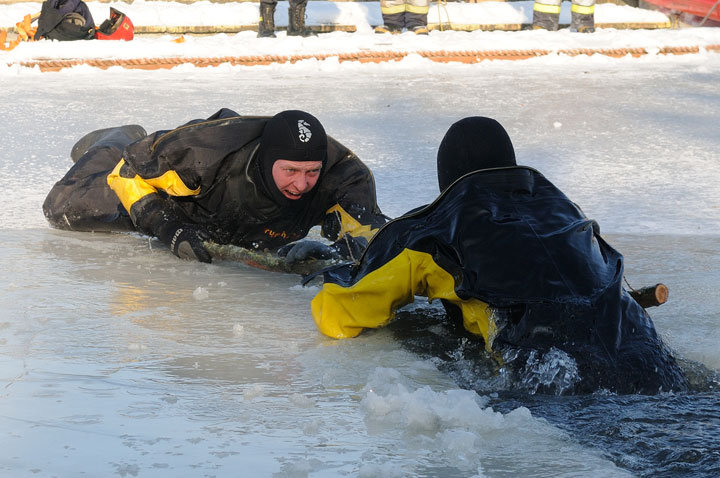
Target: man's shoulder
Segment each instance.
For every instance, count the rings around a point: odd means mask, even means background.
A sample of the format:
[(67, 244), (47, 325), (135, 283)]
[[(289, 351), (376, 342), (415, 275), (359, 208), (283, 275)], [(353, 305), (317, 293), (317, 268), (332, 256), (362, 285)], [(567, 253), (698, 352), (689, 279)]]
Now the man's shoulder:
[(187, 132), (231, 126), (240, 127), (251, 127), (259, 128), (260, 132), (269, 118), (268, 116), (262, 116), (240, 115), (229, 109), (224, 108), (207, 118), (193, 119), (169, 131), (171, 132), (182, 131)]
[(532, 195), (551, 189), (560, 192), (558, 188), (537, 170), (527, 166), (511, 166), (507, 167), (490, 168), (474, 171), (459, 178), (444, 191), (440, 196), (450, 196), (456, 194), (466, 194), (474, 190), (480, 193), (503, 194), (515, 194), (522, 192)]
[(125, 151), (125, 158), (140, 172), (145, 166), (160, 161), (173, 167), (179, 167), (184, 164), (189, 167), (199, 159), (207, 166), (214, 164), (231, 154), (244, 148), (252, 147), (260, 138), (267, 117), (253, 116), (234, 116), (231, 110), (223, 109), (206, 119), (194, 120), (171, 130), (157, 131), (147, 137), (128, 146)]
[(211, 149), (237, 149), (261, 136), (265, 124), (268, 118), (260, 116), (218, 116), (214, 115), (207, 119), (193, 120), (170, 131), (158, 132), (154, 135), (151, 151), (182, 149), (196, 146)]
[(328, 141), (327, 152), (328, 152), (326, 168), (330, 170), (334, 167), (339, 165), (348, 166), (354, 165), (361, 169), (368, 169), (365, 165), (355, 153), (339, 141), (328, 135)]

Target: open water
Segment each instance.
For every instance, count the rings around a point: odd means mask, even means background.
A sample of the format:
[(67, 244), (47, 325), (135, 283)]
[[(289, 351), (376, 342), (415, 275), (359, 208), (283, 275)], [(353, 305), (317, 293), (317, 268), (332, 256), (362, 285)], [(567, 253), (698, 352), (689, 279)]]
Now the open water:
[[(316, 331), (308, 307), (318, 287), (300, 288), (298, 278), (225, 262), (208, 265), (179, 261), (156, 241), (138, 235), (74, 233), (49, 229), (40, 210), (46, 193), (70, 166), (69, 151), (75, 140), (92, 129), (139, 122), (149, 131), (168, 128), (228, 106), (243, 114), (271, 114), (290, 107), (308, 110), (320, 118), (329, 133), (353, 149), (374, 171), (381, 208), (392, 217), (432, 200), (436, 194), (434, 151), (453, 121), (469, 115), (493, 116), (507, 127), (521, 162), (541, 171), (600, 224), (605, 237), (625, 255), (627, 282), (635, 288), (662, 282), (670, 287), (670, 302), (651, 311), (659, 332), (691, 369), (720, 370), (720, 129), (720, 55), (688, 55), (684, 57), (612, 60), (585, 58), (486, 63), (471, 66), (437, 65), (411, 59), (396, 65), (355, 65), (309, 62), (289, 67), (193, 69), (153, 72), (79, 70), (55, 74), (4, 72), (0, 92), (0, 176), (4, 201), (0, 219), (0, 475), (16, 477), (95, 476), (147, 477), (274, 476), (310, 477), (708, 476), (720, 476), (720, 393), (713, 387), (690, 393), (647, 396), (598, 393), (585, 396), (534, 394), (526, 387), (482, 377), (471, 360), (460, 359), (474, 345), (460, 342), (439, 352), (414, 348), (412, 322), (369, 332), (346, 342), (325, 338)], [(420, 300), (404, 314), (433, 317), (438, 308)], [(564, 364), (561, 359), (538, 379), (550, 381)], [(425, 332), (443, 332), (425, 324)]]

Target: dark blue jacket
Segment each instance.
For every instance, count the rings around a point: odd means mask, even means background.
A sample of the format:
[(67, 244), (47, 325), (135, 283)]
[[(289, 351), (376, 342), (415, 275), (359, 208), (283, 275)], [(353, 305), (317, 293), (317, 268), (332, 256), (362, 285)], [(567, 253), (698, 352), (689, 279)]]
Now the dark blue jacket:
[(89, 28), (94, 26), (94, 20), (86, 3), (81, 0), (49, 0), (49, 6), (57, 10), (63, 16), (72, 13), (78, 13), (86, 20), (85, 27)]

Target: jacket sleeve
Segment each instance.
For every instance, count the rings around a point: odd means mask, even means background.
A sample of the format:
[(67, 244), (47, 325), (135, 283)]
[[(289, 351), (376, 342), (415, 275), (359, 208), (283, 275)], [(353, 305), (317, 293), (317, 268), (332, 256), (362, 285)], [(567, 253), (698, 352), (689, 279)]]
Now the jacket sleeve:
[(142, 177), (135, 172), (134, 168), (121, 159), (107, 178), (108, 185), (116, 194), (127, 211), (131, 213), (134, 205), (139, 201), (149, 195), (153, 194), (157, 195), (161, 191), (169, 196), (193, 196), (202, 192), (200, 187), (191, 188), (180, 176), (177, 171), (170, 169), (155, 177)]
[(136, 173), (134, 168), (121, 159), (107, 178), (108, 185), (115, 192), (123, 206), (128, 212), (134, 224), (140, 231), (150, 235), (156, 236), (166, 243), (171, 239), (167, 238), (177, 226), (187, 221), (179, 217), (165, 199), (168, 196), (192, 196), (200, 193), (201, 187), (190, 188), (175, 170), (170, 169), (154, 177), (143, 177)]
[(405, 305), (413, 302), (416, 295), (425, 296), (431, 301), (437, 299), (444, 299), (461, 308), (465, 328), (472, 333), (482, 336), (486, 344), (486, 348), (490, 349), (496, 328), (492, 318), (492, 311), (489, 305), (477, 299), (460, 299), (455, 292), (455, 281), (449, 273), (437, 265), (430, 254), (409, 249), (405, 249), (395, 257), (380, 267), (366, 274), (359, 280), (347, 287), (331, 282), (326, 282), (311, 303), (311, 310), (318, 329), (325, 335), (335, 338), (348, 338), (357, 336), (365, 328), (376, 328), (387, 324), (394, 316), (396, 310)]
[(334, 204), (326, 210), (325, 217), (322, 223), (322, 235), (331, 240), (342, 239), (346, 234), (354, 238), (362, 238), (369, 240), (388, 219), (381, 211), (377, 204), (374, 178), (368, 167), (353, 153), (345, 149), (343, 158), (333, 166), (328, 178), (332, 183), (334, 189), (333, 198)]

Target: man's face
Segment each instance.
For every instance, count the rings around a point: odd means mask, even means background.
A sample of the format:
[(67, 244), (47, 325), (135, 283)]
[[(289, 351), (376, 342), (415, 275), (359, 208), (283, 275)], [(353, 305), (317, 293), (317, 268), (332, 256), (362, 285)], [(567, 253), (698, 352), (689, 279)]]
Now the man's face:
[(296, 200), (309, 191), (315, 186), (319, 178), (320, 172), (322, 165), (322, 161), (292, 161), (279, 159), (274, 162), (272, 169), (272, 176), (276, 186), (286, 198)]

